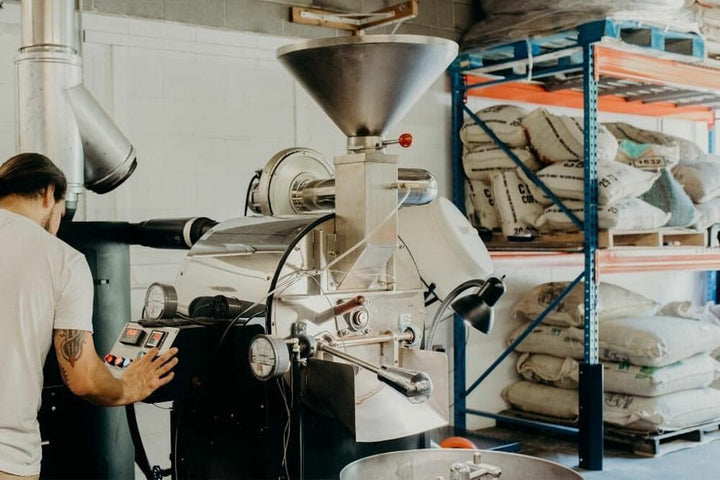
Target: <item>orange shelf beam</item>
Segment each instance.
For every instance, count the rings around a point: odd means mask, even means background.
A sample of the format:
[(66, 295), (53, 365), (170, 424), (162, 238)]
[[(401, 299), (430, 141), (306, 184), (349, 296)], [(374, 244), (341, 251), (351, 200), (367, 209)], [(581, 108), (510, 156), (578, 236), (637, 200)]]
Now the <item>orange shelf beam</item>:
[(720, 88), (720, 69), (698, 64), (693, 64), (653, 57), (646, 55), (629, 52), (606, 46), (596, 45), (596, 57), (597, 67), (600, 74), (617, 78), (651, 83), (719, 92)]
[[(675, 271), (679, 270), (690, 271), (705, 271), (720, 270), (720, 249), (716, 248), (700, 249), (680, 248), (674, 249), (633, 249), (603, 250), (598, 250), (597, 256), (598, 262), (598, 270), (599, 274), (621, 273)], [(493, 261), (517, 261), (530, 262), (534, 260), (543, 261), (551, 261), (556, 266), (575, 266), (582, 267), (584, 256), (579, 253), (572, 253), (553, 251), (491, 251), (490, 255)]]
[[(720, 69), (657, 58), (598, 45), (596, 49), (596, 61), (600, 75), (662, 85), (695, 88), (699, 90), (720, 92)], [(583, 109), (583, 92), (574, 90), (567, 90), (550, 92), (538, 83), (511, 82), (509, 83), (468, 90), (468, 94), (473, 96), (579, 109)], [(682, 107), (668, 102), (644, 103), (637, 101), (629, 101), (623, 97), (611, 95), (599, 96), (598, 109), (603, 112), (681, 119), (706, 122), (710, 125), (714, 124), (714, 111), (703, 106), (692, 106)], [(468, 85), (493, 80), (493, 78), (478, 76), (468, 76)]]

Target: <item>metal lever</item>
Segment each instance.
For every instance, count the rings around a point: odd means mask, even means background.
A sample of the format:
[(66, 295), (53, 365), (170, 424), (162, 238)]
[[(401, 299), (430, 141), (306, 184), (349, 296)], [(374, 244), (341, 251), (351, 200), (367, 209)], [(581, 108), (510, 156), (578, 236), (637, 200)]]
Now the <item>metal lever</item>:
[(377, 366), (349, 354), (341, 350), (323, 343), (318, 343), (316, 348), (339, 358), (366, 369), (376, 374), (379, 380), (406, 396), (411, 403), (424, 403), (432, 395), (433, 387), (431, 379), (426, 373), (388, 365)]
[(476, 451), (473, 455), (473, 461), (463, 462), (459, 462), (452, 465), (450, 472), (450, 480), (488, 480), (501, 478), (502, 472), (501, 468), (493, 465), (481, 463), (481, 453)]
[(362, 308), (366, 303), (366, 297), (359, 295), (345, 302), (337, 304), (329, 309), (317, 314), (314, 319), (314, 323), (320, 323), (331, 318), (345, 315)]

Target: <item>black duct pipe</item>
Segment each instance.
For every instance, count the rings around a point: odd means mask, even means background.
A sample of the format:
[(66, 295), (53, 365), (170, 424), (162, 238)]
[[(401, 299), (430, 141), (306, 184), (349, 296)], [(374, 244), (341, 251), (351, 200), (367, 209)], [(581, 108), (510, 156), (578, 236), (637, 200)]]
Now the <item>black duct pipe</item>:
[[(118, 222), (63, 222), (58, 235), (61, 239), (68, 231), (77, 231), (83, 237), (92, 238), (98, 241), (106, 241), (131, 245), (139, 245), (162, 249), (188, 249), (218, 222), (205, 217), (194, 217), (190, 218), (168, 219), (153, 219), (138, 223)], [(82, 227), (76, 227), (73, 223), (76, 223)]]
[(174, 249), (188, 249), (208, 231), (219, 223), (205, 217), (197, 217), (193, 218), (167, 219), (155, 219), (129, 225), (130, 231), (131, 243), (155, 248)]

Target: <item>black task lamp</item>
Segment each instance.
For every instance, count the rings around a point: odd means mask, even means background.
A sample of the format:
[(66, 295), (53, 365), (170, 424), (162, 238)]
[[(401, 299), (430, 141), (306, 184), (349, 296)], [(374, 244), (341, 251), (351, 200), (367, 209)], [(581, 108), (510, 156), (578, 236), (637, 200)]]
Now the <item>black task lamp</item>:
[(492, 330), (494, 319), (494, 305), (505, 292), (506, 288), (502, 280), (494, 277), (484, 281), (477, 293), (471, 294), (455, 300), (451, 305), (452, 309), (475, 329), (487, 334)]
[[(486, 334), (491, 331), (494, 320), (494, 306), (506, 291), (506, 287), (502, 279), (492, 277), (487, 280), (475, 279), (464, 282), (453, 289), (443, 301), (433, 319), (428, 337), (425, 343), (425, 349), (431, 348), (440, 320), (449, 305), (453, 310), (474, 328)], [(474, 287), (479, 288), (478, 292), (456, 299), (465, 291)]]

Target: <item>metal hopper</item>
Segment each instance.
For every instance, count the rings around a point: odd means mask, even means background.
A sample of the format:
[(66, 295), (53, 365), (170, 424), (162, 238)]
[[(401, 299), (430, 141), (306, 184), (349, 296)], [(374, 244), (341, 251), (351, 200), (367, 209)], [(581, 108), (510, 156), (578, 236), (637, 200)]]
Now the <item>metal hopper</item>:
[(280, 48), (277, 53), (278, 60), (287, 68), (347, 137), (382, 136), (405, 116), (413, 105), (445, 69), (457, 54), (458, 46), (454, 42), (439, 38), (410, 35), (373, 35), (315, 40)]

